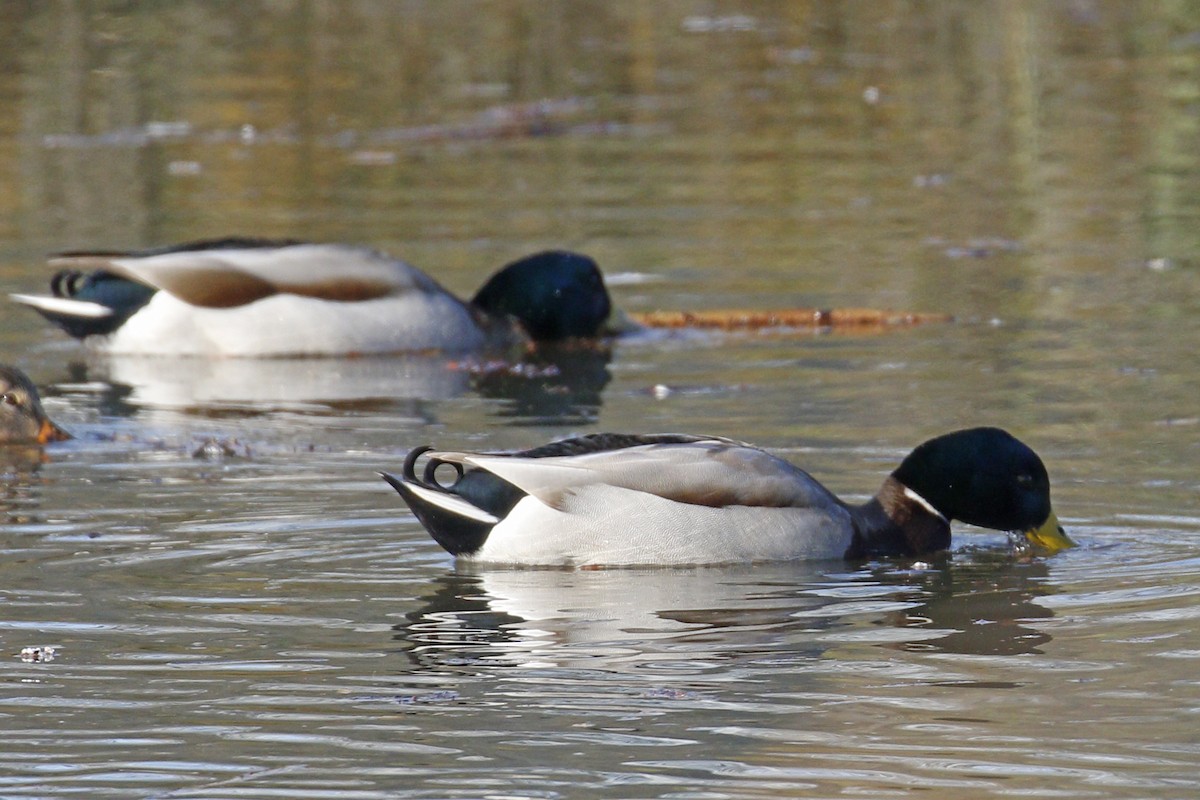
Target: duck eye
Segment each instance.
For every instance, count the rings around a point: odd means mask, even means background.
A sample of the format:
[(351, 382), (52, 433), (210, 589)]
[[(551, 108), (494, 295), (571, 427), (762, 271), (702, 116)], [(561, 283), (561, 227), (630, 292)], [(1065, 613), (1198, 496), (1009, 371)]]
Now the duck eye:
[(1035, 481), (1032, 475), (1028, 473), (1021, 473), (1016, 476), (1016, 484), (1023, 489), (1033, 489)]
[(2, 402), (6, 405), (15, 406), (21, 406), (20, 399), (16, 393), (9, 391), (0, 396), (0, 402)]

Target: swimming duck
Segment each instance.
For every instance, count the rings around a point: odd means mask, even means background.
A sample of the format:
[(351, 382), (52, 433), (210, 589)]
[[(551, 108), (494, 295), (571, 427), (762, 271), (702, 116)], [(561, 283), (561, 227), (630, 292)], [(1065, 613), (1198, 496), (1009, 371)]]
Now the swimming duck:
[(509, 264), (490, 278), (469, 303), (456, 298), (427, 274), (404, 262), (365, 247), (229, 237), (131, 253), (73, 252), (52, 257), (51, 264), (61, 268), (51, 282), (52, 296), (12, 294), (12, 300), (31, 307), (72, 336), (94, 342), (113, 354), (264, 357), (277, 356), (479, 350), (487, 346), (601, 335), (612, 306), (596, 263), (586, 256), (564, 251), (545, 251)]
[(11, 444), (41, 444), (69, 439), (70, 435), (50, 420), (43, 408), (36, 388), (30, 379), (20, 370), (10, 366), (0, 365), (0, 445)]
[[(593, 434), (511, 454), (440, 452), (424, 446), (408, 453), (401, 476), (382, 473), (442, 548), (468, 562), (508, 565), (569, 566), (677, 565), (926, 554), (950, 547), (952, 520), (1003, 531), (1020, 531), (1033, 544), (1051, 552), (1073, 545), (1052, 512), (1047, 471), (1035, 451), (1000, 428), (980, 427), (948, 433), (921, 444), (886, 478), (876, 496), (861, 506), (845, 504), (803, 470), (754, 446), (724, 438), (678, 434)], [(437, 474), (442, 466), (453, 469), (454, 481), (444, 485)], [(417, 459), (428, 456), (422, 477), (416, 474)]]

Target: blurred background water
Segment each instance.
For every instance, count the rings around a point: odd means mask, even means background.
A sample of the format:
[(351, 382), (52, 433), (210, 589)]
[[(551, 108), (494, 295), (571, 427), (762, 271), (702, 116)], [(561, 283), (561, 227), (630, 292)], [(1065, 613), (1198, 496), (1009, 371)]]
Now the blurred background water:
[[(2, 3), (0, 15), (0, 291), (43, 291), (48, 251), (138, 247), (233, 234), (357, 242), (388, 250), (468, 296), (496, 266), (545, 246), (577, 249), (598, 258), (624, 310), (867, 306), (953, 313), (956, 322), (878, 334), (686, 335), (617, 342), (609, 352), (551, 354), (523, 367), (440, 358), (215, 362), (97, 358), (10, 303), (0, 314), (0, 359), (27, 369), (75, 440), (39, 453), (6, 452), (0, 494), (1, 796), (254, 797), (1195, 797), (1200, 786), (1198, 388), (1200, 229), (1200, 13), (1194, 3), (814, 2), (273, 2), (238, 3)], [(595, 430), (710, 432), (753, 441), (798, 462), (845, 497), (860, 500), (922, 438), (974, 423), (1006, 426), (1046, 458), (1059, 515), (1082, 547), (1048, 559), (1013, 556), (1001, 535), (960, 530), (951, 558), (930, 563), (792, 564), (671, 571), (457, 571), (377, 475), (419, 443), (505, 449)], [(22, 649), (52, 646), (53, 658), (36, 661)]]

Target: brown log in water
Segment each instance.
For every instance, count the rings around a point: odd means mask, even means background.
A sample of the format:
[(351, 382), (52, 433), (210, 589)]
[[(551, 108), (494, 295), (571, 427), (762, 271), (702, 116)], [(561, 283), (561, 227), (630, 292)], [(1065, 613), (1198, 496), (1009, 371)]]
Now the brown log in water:
[(774, 310), (744, 310), (662, 311), (629, 313), (629, 317), (638, 324), (651, 328), (683, 328), (732, 331), (753, 331), (779, 329), (872, 329), (952, 322), (954, 318), (950, 314), (906, 312), (866, 308), (820, 309), (812, 308), (795, 308)]

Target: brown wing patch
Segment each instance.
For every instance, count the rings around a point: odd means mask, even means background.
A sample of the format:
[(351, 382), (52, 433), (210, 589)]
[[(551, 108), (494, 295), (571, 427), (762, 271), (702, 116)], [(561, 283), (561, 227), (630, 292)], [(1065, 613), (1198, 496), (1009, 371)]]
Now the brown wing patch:
[(755, 502), (755, 500), (774, 499), (769, 497), (757, 497), (750, 493), (728, 489), (723, 487), (716, 487), (699, 490), (679, 490), (659, 493), (663, 498), (678, 502), (715, 508), (719, 508), (736, 505), (748, 506), (763, 505), (772, 506), (777, 504), (769, 502)]
[(683, 487), (656, 491), (658, 495), (677, 502), (716, 508), (740, 506), (770, 508), (811, 507), (811, 498), (797, 493), (793, 484), (778, 480), (769, 480), (760, 482), (748, 482), (739, 486), (695, 487)]
[(702, 456), (718, 463), (725, 478), (711, 483), (672, 493), (678, 501), (716, 507), (735, 505), (771, 508), (807, 508), (837, 500), (805, 471), (756, 447), (729, 442), (724, 445), (710, 448)]
[[(365, 279), (361, 277), (341, 278), (334, 276), (316, 282), (276, 283), (242, 270), (232, 269), (227, 265), (202, 266), (198, 265), (185, 268), (155, 271), (154, 283), (157, 287), (192, 305), (208, 308), (230, 308), (242, 306), (267, 297), (284, 293), (332, 301), (355, 302), (386, 296), (393, 287), (384, 281)], [(107, 269), (135, 280), (144, 280), (133, 270), (123, 269), (119, 263), (110, 264)]]
[(300, 284), (280, 284), (277, 291), (326, 300), (348, 302), (360, 302), (385, 296), (391, 292), (394, 287), (384, 281), (374, 281), (363, 278), (339, 278), (332, 276), (328, 279), (320, 282)]
[(192, 305), (210, 308), (230, 308), (245, 305), (276, 293), (276, 289), (270, 282), (249, 274), (217, 267), (199, 267), (176, 271), (172, 274), (165, 271), (159, 275), (159, 288)]
[(757, 448), (730, 441), (726, 441), (697, 453), (697, 458), (717, 462), (719, 469), (709, 480), (700, 474), (680, 485), (666, 481), (655, 486), (655, 493), (672, 501), (716, 508), (731, 506), (761, 507), (765, 508), (812, 507), (814, 503), (826, 499), (827, 491), (802, 470)]

